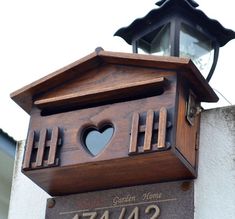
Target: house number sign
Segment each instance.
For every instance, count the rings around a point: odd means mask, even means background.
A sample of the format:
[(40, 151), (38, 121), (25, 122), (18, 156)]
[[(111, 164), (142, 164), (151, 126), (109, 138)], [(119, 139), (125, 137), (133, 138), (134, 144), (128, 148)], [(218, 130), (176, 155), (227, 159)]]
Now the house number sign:
[(66, 196), (62, 196), (51, 199), (48, 200), (46, 215), (46, 219), (58, 218), (69, 219), (162, 219), (160, 218), (169, 219), (189, 219), (193, 218), (194, 205), (193, 202), (193, 185), (191, 181), (173, 182), (136, 186), (132, 187), (115, 189), (92, 192)]
[[(112, 217), (110, 215), (113, 213), (109, 211), (111, 210), (105, 210), (104, 213), (99, 216), (99, 214), (97, 211), (89, 212), (83, 212), (79, 217), (79, 214), (76, 214), (72, 219), (86, 218), (93, 219), (108, 219)], [(140, 217), (140, 208), (137, 206), (133, 208), (133, 209), (130, 213), (130, 215), (125, 214), (127, 210), (124, 206), (121, 210), (120, 213), (117, 218), (120, 219), (139, 219)], [(151, 211), (152, 213), (153, 211), (152, 216), (147, 217), (151, 219), (155, 219), (159, 218), (160, 214), (160, 209), (157, 205), (151, 204), (146, 207), (144, 213), (147, 215), (151, 215)]]

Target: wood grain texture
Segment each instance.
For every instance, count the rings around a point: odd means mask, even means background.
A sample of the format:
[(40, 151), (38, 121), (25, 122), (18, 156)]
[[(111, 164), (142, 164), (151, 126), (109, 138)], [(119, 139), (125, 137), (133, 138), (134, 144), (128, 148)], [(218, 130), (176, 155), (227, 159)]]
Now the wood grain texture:
[(165, 80), (163, 76), (158, 78), (154, 78), (154, 79), (132, 82), (124, 82), (120, 84), (116, 84), (94, 89), (94, 88), (90, 89), (89, 91), (88, 87), (86, 90), (78, 92), (74, 92), (70, 94), (59, 96), (49, 98), (41, 99), (34, 101), (35, 105), (41, 108), (48, 106), (52, 107), (56, 107), (60, 105), (77, 103), (78, 105), (89, 104), (93, 103), (94, 101), (97, 102), (108, 100), (113, 100), (114, 98), (119, 99), (124, 98), (122, 97), (126, 96), (126, 98), (133, 96), (137, 96), (139, 92), (140, 96), (145, 88), (147, 91), (148, 89), (155, 90), (159, 89), (159, 85), (161, 89)]
[(40, 131), (39, 144), (37, 152), (36, 163), (36, 167), (39, 167), (43, 165), (43, 159), (45, 147), (47, 133), (47, 129), (43, 129)]
[(28, 85), (16, 91), (11, 94), (11, 98), (19, 105), (28, 113), (30, 114), (35, 96), (46, 92), (60, 86), (63, 86), (66, 81), (74, 80), (75, 78), (79, 77), (88, 71), (99, 68), (100, 66), (109, 65), (123, 65), (133, 67), (137, 66), (140, 68), (144, 68), (163, 69), (169, 71), (177, 71), (180, 75), (189, 80), (194, 88), (199, 100), (206, 102), (217, 102), (218, 98), (214, 91), (208, 84), (192, 62), (188, 59), (173, 57), (163, 57), (151, 55), (132, 54), (126, 53), (119, 53), (103, 51), (95, 52), (51, 74)]
[(56, 152), (58, 143), (59, 135), (59, 129), (58, 127), (54, 127), (52, 130), (52, 135), (50, 143), (50, 146), (48, 158), (48, 165), (53, 165), (55, 164)]
[[(102, 106), (85, 109), (76, 110), (45, 116), (40, 116), (40, 110), (36, 109), (32, 114), (33, 116), (31, 120), (30, 129), (35, 130), (39, 130), (47, 128), (48, 130), (54, 127), (60, 127), (61, 132), (63, 133), (62, 138), (62, 145), (59, 157), (61, 166), (74, 165), (79, 163), (83, 164), (90, 161), (94, 162), (109, 159), (120, 158), (129, 156), (130, 138), (133, 114), (134, 112), (139, 113), (142, 124), (146, 124), (146, 112), (150, 109), (154, 109), (157, 113), (162, 107), (158, 105), (164, 100), (168, 108), (173, 108), (175, 95), (173, 91), (177, 90), (175, 86), (171, 84), (167, 89), (163, 97), (162, 95), (135, 100), (131, 101), (131, 105), (129, 101), (112, 104), (102, 105)], [(82, 142), (82, 132), (88, 127), (99, 127), (106, 124), (111, 124), (114, 128), (114, 133), (112, 138), (103, 151), (97, 157), (92, 157), (83, 146), (85, 142)], [(168, 141), (171, 142), (173, 134), (172, 132), (172, 128), (170, 128)], [(51, 145), (49, 141), (47, 145)], [(153, 151), (157, 149), (155, 147)]]
[(199, 132), (199, 121), (200, 117), (199, 115), (195, 118), (193, 126), (189, 124), (189, 123), (186, 118), (186, 103), (188, 95), (187, 93), (189, 93), (183, 88), (187, 86), (187, 82), (179, 79), (178, 106), (177, 129), (176, 136), (176, 147), (189, 162), (192, 166), (196, 166), (196, 143), (198, 139), (197, 138), (197, 132)]
[(161, 107), (160, 111), (159, 112), (159, 123), (158, 136), (158, 140), (157, 147), (160, 148), (164, 148), (165, 146), (166, 136), (167, 120), (167, 109), (165, 107)]
[(137, 140), (138, 136), (139, 124), (139, 113), (135, 112), (133, 113), (132, 122), (131, 135), (130, 140), (130, 144), (129, 153), (136, 153), (137, 151)]
[[(113, 159), (111, 163), (108, 161), (99, 162), (95, 164), (90, 162), (86, 165), (80, 165), (68, 166), (61, 168), (58, 167), (54, 168), (40, 169), (36, 171), (28, 171), (24, 173), (33, 180), (52, 196), (65, 195), (81, 192), (85, 192), (90, 191), (128, 186), (159, 182), (171, 181), (183, 179), (191, 179), (195, 178), (196, 174), (193, 170), (189, 170), (171, 151), (164, 151), (161, 153), (155, 153), (143, 154), (139, 156), (133, 156), (130, 160), (129, 158), (117, 159)], [(53, 179), (51, 176), (53, 173)]]
[[(105, 52), (101, 51), (83, 59), (83, 60), (65, 68), (13, 94), (13, 98), (20, 103), (23, 108), (30, 113), (29, 138), (25, 156), (24, 173), (40, 186), (52, 195), (59, 195), (125, 186), (173, 180), (193, 178), (196, 176), (197, 162), (197, 155), (195, 151), (198, 140), (199, 119), (194, 126), (190, 126), (185, 119), (185, 108), (189, 89), (193, 90), (199, 100), (204, 98), (211, 101), (216, 99), (209, 86), (200, 77), (190, 61), (176, 58), (160, 58), (149, 56)], [(114, 132), (110, 140), (104, 147), (97, 156), (92, 156), (85, 147), (84, 134), (88, 128), (98, 129), (107, 125), (114, 127)], [(36, 133), (33, 141), (32, 133)], [(61, 145), (58, 149), (59, 141)]]
[(150, 151), (151, 149), (151, 145), (153, 130), (153, 126), (154, 114), (153, 110), (148, 110), (146, 120), (145, 134), (144, 141), (144, 151)]
[(31, 130), (28, 135), (26, 146), (25, 152), (24, 159), (22, 167), (24, 169), (29, 168), (30, 166), (32, 151), (34, 146), (35, 132)]

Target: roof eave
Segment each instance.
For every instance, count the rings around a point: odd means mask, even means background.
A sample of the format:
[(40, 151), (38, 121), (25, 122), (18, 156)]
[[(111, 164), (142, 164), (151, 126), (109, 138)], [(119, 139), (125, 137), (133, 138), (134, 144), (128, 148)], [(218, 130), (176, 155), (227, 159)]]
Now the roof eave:
[(190, 69), (193, 73), (196, 79), (202, 82), (204, 91), (208, 93), (210, 97), (201, 101), (212, 102), (216, 102), (218, 97), (217, 96), (212, 89), (204, 80), (199, 71), (195, 66), (190, 60), (186, 58), (170, 57), (149, 55), (145, 55), (129, 53), (122, 53), (112, 52), (100, 50), (92, 53), (89, 55), (59, 70), (52, 73), (47, 76), (32, 83), (16, 91), (11, 94), (11, 98), (23, 109), (24, 109), (29, 115), (33, 106), (33, 102), (34, 98), (42, 93), (54, 88), (55, 87), (73, 78), (78, 74), (85, 72), (98, 66), (102, 63), (118, 64), (134, 66), (155, 68), (159, 68), (171, 70), (175, 70), (180, 69), (185, 71)]

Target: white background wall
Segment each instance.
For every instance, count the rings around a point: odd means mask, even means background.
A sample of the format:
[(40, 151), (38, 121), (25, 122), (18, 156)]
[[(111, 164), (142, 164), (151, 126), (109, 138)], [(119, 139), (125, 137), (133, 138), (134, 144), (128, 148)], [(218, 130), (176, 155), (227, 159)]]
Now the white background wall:
[(44, 219), (47, 198), (50, 196), (35, 184), (31, 180), (21, 173), (21, 167), (24, 149), (24, 142), (19, 142), (16, 153), (17, 153), (16, 161), (14, 171), (12, 189), (10, 202), (10, 206), (8, 219)]
[[(231, 219), (235, 218), (235, 106), (231, 107), (214, 109), (202, 113), (201, 125), (199, 163), (199, 168), (198, 177), (195, 181), (195, 219)], [(20, 172), (20, 166), (22, 162), (23, 147), (24, 143), (18, 145), (18, 157), (15, 169), (10, 208), (9, 219), (43, 219), (46, 205), (46, 200), (49, 196)]]
[(219, 108), (207, 111), (202, 113), (199, 156), (199, 162), (198, 177), (195, 181), (195, 219), (235, 219), (235, 106), (231, 107)]
[[(12, 101), (8, 98), (10, 93), (60, 68), (73, 62), (94, 51), (97, 46), (101, 46), (108, 51), (118, 51), (132, 52), (132, 47), (119, 37), (113, 37), (113, 34), (121, 27), (127, 26), (136, 19), (144, 16), (151, 10), (158, 7), (154, 5), (158, 0), (143, 0), (139, 1), (129, 0), (100, 0), (96, 1), (62, 0), (2, 0), (0, 3), (0, 26), (1, 30), (0, 41), (0, 71), (3, 76), (0, 81), (0, 89), (1, 111), (0, 115), (1, 127), (9, 134), (19, 140), (24, 139), (26, 135), (27, 127), (29, 116)], [(217, 66), (214, 74), (210, 83), (212, 87), (219, 91), (235, 105), (234, 83), (234, 63), (235, 39), (228, 43), (228, 44), (221, 48)], [(203, 10), (210, 18), (218, 20), (225, 27), (235, 30), (235, 1), (231, 0), (216, 1), (210, 0), (195, 0), (200, 5), (198, 9)], [(221, 97), (219, 103), (211, 103), (207, 107), (227, 105), (227, 102)], [(16, 121), (13, 125), (10, 121)]]

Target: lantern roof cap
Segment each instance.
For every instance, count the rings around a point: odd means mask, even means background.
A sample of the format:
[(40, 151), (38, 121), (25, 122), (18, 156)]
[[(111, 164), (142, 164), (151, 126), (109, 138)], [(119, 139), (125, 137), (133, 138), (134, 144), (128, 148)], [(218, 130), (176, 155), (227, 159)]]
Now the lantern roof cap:
[(172, 13), (179, 11), (180, 14), (185, 13), (189, 14), (191, 19), (193, 19), (196, 23), (209, 32), (209, 34), (213, 36), (218, 43), (220, 47), (224, 46), (226, 43), (235, 38), (235, 32), (230, 29), (224, 28), (217, 20), (211, 19), (202, 11), (196, 8), (199, 6), (195, 1), (191, 0), (160, 0), (155, 4), (159, 7), (150, 11), (146, 16), (137, 19), (132, 22), (129, 26), (121, 28), (113, 35), (118, 36), (124, 39), (128, 44), (132, 44), (132, 42), (135, 36), (138, 35), (145, 30), (149, 28), (153, 28), (160, 20)]

